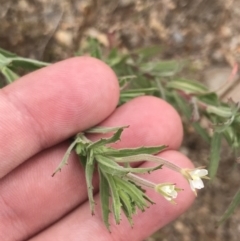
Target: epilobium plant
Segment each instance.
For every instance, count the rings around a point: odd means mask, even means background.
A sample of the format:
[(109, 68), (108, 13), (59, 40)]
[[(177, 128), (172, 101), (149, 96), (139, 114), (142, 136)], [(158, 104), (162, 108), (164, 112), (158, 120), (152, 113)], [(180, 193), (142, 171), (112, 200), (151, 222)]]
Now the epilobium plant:
[[(106, 62), (118, 75), (121, 91), (119, 105), (141, 95), (153, 95), (164, 99), (175, 107), (182, 115), (184, 121), (189, 120), (196, 131), (210, 146), (210, 161), (207, 170), (200, 167), (192, 170), (181, 168), (164, 159), (154, 156), (166, 148), (165, 146), (149, 147), (141, 147), (134, 149), (122, 149), (118, 150), (111, 148), (109, 144), (119, 141), (122, 131), (127, 127), (105, 128), (97, 127), (77, 135), (67, 151), (62, 161), (53, 175), (60, 170), (66, 163), (71, 151), (75, 151), (79, 157), (79, 162), (84, 166), (91, 212), (94, 213), (95, 203), (93, 193), (92, 179), (94, 171), (98, 171), (100, 179), (100, 194), (102, 202), (102, 210), (104, 223), (109, 229), (109, 214), (111, 209), (117, 223), (120, 223), (120, 214), (122, 210), (132, 225), (132, 217), (138, 208), (143, 211), (148, 205), (154, 203), (146, 195), (143, 189), (152, 188), (168, 201), (174, 203), (180, 189), (174, 182), (170, 183), (153, 183), (139, 176), (140, 173), (150, 173), (164, 166), (182, 174), (187, 180), (192, 190), (196, 195), (196, 190), (204, 187), (202, 179), (207, 178), (208, 172), (212, 180), (216, 174), (219, 166), (221, 143), (224, 138), (238, 158), (239, 154), (240, 144), (240, 104), (231, 100), (227, 103), (223, 102), (214, 92), (208, 90), (205, 86), (198, 82), (179, 77), (183, 65), (176, 61), (161, 61), (152, 59), (159, 51), (159, 47), (151, 47), (133, 51), (125, 55), (115, 49), (109, 50), (107, 54), (103, 54), (97, 41), (90, 39), (87, 53)], [(5, 78), (5, 82), (0, 80), (0, 87), (13, 82), (19, 77), (16, 71), (20, 68), (28, 71), (37, 70), (50, 64), (21, 57), (7, 51), (0, 49), (0, 71)], [(231, 215), (236, 207), (240, 204), (240, 190), (234, 197), (232, 202), (220, 221), (222, 222)], [(86, 137), (87, 132), (96, 133), (102, 133), (113, 132), (112, 137), (103, 139), (93, 142)], [(151, 168), (136, 168), (133, 164), (140, 161), (149, 161), (156, 164)], [(200, 123), (203, 117), (211, 128), (203, 128)]]
[[(101, 200), (102, 214), (105, 225), (109, 230), (109, 213), (113, 213), (116, 223), (120, 224), (121, 209), (133, 226), (132, 217), (139, 208), (143, 212), (148, 205), (155, 203), (145, 193), (145, 188), (152, 188), (170, 202), (175, 203), (174, 200), (181, 189), (174, 184), (170, 183), (153, 183), (137, 175), (143, 173), (149, 173), (162, 168), (164, 166), (177, 172), (181, 173), (188, 178), (190, 185), (196, 180), (197, 174), (193, 175), (196, 171), (196, 169), (191, 170), (183, 169), (162, 158), (153, 155), (166, 149), (166, 146), (145, 147), (141, 147), (133, 149), (113, 149), (108, 145), (119, 141), (121, 134), (126, 127), (107, 128), (105, 127), (97, 127), (88, 130), (84, 133), (79, 133), (66, 152), (62, 161), (53, 174), (53, 176), (65, 166), (72, 150), (74, 149), (79, 158), (79, 161), (85, 169), (85, 173), (88, 193), (88, 197), (90, 204), (91, 213), (94, 214), (95, 203), (94, 198), (92, 180), (94, 171), (97, 170), (100, 178), (100, 183), (99, 187)], [(114, 133), (111, 137), (98, 140), (93, 142), (86, 137), (85, 133), (96, 133), (104, 134), (110, 132)], [(132, 167), (131, 163), (146, 161), (154, 162), (155, 166), (147, 168)], [(195, 185), (194, 188), (202, 188), (204, 184), (200, 185)], [(207, 175), (207, 170), (203, 169), (199, 171)], [(110, 203), (110, 196), (112, 200)]]

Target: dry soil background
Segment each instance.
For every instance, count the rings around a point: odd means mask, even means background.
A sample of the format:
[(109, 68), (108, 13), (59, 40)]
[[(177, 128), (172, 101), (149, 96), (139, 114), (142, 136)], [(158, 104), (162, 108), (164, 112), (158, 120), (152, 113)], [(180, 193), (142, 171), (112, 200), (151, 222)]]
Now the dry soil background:
[[(117, 47), (126, 51), (134, 48), (156, 44), (164, 46), (160, 58), (189, 58), (195, 64), (197, 71), (194, 77), (199, 80), (205, 81), (211, 86), (219, 83), (215, 81), (224, 81), (230, 73), (234, 63), (239, 62), (240, 38), (240, 0), (164, 0), (160, 1), (154, 0), (120, 0), (116, 1), (100, 0), (64, 0), (60, 1), (54, 0), (0, 0), (0, 46), (21, 55), (47, 61), (57, 61), (71, 56), (85, 44), (86, 36), (96, 37), (105, 47)], [(216, 180), (199, 193), (199, 197), (189, 211), (171, 224), (147, 239), (149, 241), (159, 240), (164, 241), (228, 241), (240, 241), (240, 208), (221, 228), (215, 229), (215, 222), (222, 214), (235, 192), (239, 187), (239, 165), (232, 156), (228, 149), (224, 148), (222, 152), (221, 168)], [(198, 165), (207, 165), (208, 147), (188, 128), (183, 146), (181, 150), (186, 154)], [(239, 99), (239, 92), (235, 92), (235, 97)]]

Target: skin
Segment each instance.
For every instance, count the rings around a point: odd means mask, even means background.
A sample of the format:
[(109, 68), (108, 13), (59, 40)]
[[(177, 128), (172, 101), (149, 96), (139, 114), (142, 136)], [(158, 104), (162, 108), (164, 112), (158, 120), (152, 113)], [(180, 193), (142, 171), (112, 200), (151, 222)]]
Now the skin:
[[(141, 241), (185, 212), (194, 200), (194, 196), (187, 182), (180, 174), (164, 168), (151, 174), (148, 179), (155, 183), (166, 182), (176, 183), (177, 186), (184, 189), (176, 199), (177, 205), (173, 205), (152, 190), (147, 190), (148, 195), (157, 203), (143, 213), (139, 212), (134, 218), (134, 225), (132, 229), (123, 215), (121, 225), (115, 225), (111, 218), (111, 234), (107, 231), (101, 219), (101, 211), (99, 206), (98, 177), (94, 176), (95, 198), (97, 203), (95, 216), (91, 216), (87, 198), (86, 187), (83, 170), (77, 161), (75, 154), (71, 154), (68, 165), (54, 177), (50, 176), (60, 161), (69, 145), (68, 139), (78, 132), (96, 125), (109, 126), (131, 125), (123, 134), (121, 140), (113, 146), (117, 148), (164, 144), (169, 146), (168, 150), (159, 155), (181, 167), (193, 168), (189, 159), (177, 151), (181, 144), (183, 133), (181, 119), (173, 108), (166, 102), (157, 98), (148, 96), (137, 98), (118, 108), (119, 88), (117, 78), (111, 69), (101, 61), (88, 57), (79, 57), (66, 60), (27, 75), (14, 83), (0, 90), (0, 143), (1, 147), (0, 162), (0, 240), (10, 241), (27, 240), (59, 240), (94, 240), (115, 241), (126, 240)], [(149, 163), (137, 163), (143, 167), (149, 166)]]

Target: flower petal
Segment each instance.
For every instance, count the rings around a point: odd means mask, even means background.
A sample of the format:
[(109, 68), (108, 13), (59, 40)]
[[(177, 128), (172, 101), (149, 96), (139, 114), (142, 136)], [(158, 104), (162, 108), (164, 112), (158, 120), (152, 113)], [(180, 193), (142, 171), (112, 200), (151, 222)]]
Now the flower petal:
[(195, 188), (198, 189), (200, 189), (204, 187), (204, 185), (203, 181), (199, 178), (200, 179), (190, 180), (190, 184)]
[(198, 176), (201, 177), (208, 175), (208, 170), (204, 169), (199, 169), (197, 173)]
[(173, 190), (171, 194), (172, 198), (175, 199), (176, 198), (178, 194), (177, 191)]

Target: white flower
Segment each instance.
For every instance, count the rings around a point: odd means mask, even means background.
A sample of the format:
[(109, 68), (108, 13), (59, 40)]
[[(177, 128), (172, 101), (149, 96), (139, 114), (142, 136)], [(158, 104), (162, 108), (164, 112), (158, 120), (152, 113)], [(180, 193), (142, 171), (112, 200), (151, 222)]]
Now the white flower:
[(197, 169), (182, 169), (181, 171), (185, 178), (187, 179), (189, 183), (191, 188), (196, 195), (196, 189), (202, 189), (204, 187), (204, 183), (203, 183), (202, 179), (209, 179), (208, 174), (208, 170), (200, 168), (195, 168)]
[(158, 184), (155, 186), (155, 190), (162, 195), (163, 195), (164, 198), (173, 203), (176, 203), (172, 200), (175, 199), (177, 197), (178, 193), (181, 189), (177, 188), (175, 185), (175, 184), (168, 183), (164, 183), (162, 184)]

